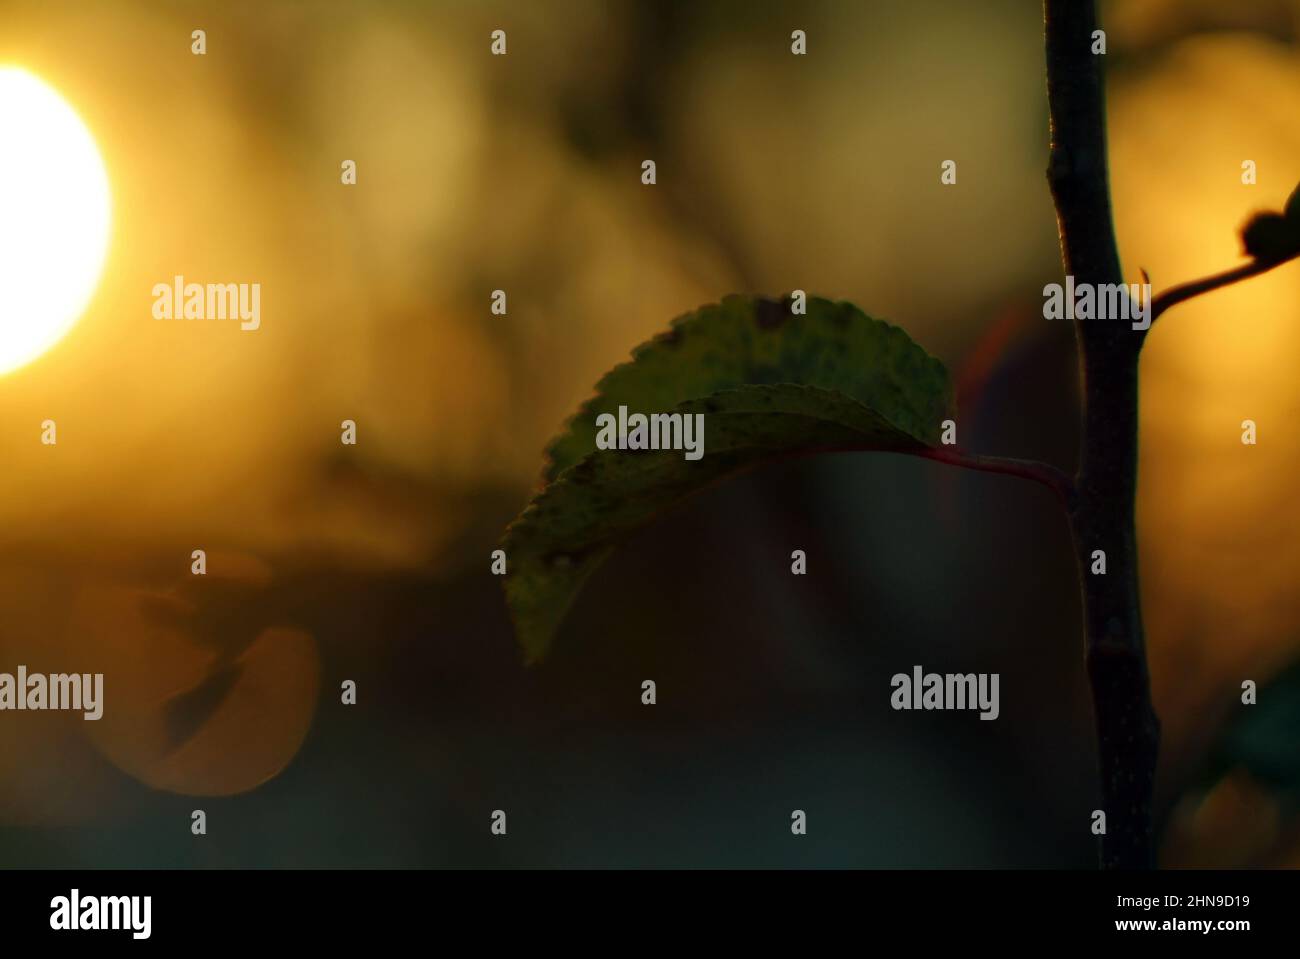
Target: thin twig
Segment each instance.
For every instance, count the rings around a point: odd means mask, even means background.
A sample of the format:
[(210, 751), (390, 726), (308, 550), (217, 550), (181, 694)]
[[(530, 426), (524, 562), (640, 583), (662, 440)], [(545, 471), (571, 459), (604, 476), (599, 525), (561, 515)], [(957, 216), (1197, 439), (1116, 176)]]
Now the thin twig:
[(1073, 507), (1075, 490), (1073, 478), (1061, 469), (1041, 461), (982, 455), (949, 448), (939, 447), (920, 453), (922, 457), (947, 464), (980, 471), (1013, 475), (1040, 483), (1053, 491), (1068, 511)]
[(1173, 306), (1205, 293), (1269, 271), (1289, 261), (1293, 258), (1274, 260), (1255, 259), (1239, 267), (1167, 289), (1153, 298), (1151, 305), (1151, 323), (1154, 324), (1161, 314)]

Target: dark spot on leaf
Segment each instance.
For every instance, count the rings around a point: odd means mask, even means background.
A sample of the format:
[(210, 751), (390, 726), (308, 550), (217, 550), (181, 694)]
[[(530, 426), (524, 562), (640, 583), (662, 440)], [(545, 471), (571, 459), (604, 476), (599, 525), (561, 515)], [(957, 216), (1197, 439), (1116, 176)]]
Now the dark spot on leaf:
[(791, 313), (787, 302), (763, 298), (755, 300), (755, 320), (758, 327), (764, 330), (772, 330), (778, 328), (790, 318)]
[(683, 339), (683, 333), (681, 327), (675, 326), (655, 337), (655, 342), (663, 346), (670, 348), (674, 348), (679, 346)]

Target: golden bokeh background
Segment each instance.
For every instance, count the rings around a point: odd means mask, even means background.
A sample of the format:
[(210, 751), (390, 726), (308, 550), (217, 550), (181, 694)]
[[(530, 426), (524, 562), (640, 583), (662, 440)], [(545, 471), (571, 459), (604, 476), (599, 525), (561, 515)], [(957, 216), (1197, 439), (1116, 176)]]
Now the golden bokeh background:
[[(604, 371), (676, 315), (732, 292), (809, 289), (894, 320), (959, 374), (1001, 316), (1029, 311), (1012, 342), (1041, 336), (1036, 303), (1060, 269), (1047, 188), (1041, 18), (1033, 3), (896, 2), (734, 6), (714, 3), (669, 17), (650, 3), (91, 2), (0, 0), (0, 62), (25, 66), (62, 92), (97, 137), (113, 186), (114, 232), (104, 279), (84, 318), (54, 350), (0, 381), (0, 665), (83, 670), (104, 661), (119, 704), (100, 725), (54, 715), (0, 716), (0, 820), (12, 825), (109, 820), (135, 802), (132, 784), (205, 797), (250, 791), (288, 767), (337, 686), (310, 631), (289, 612), (264, 615), (234, 653), (203, 642), (188, 581), (191, 549), (205, 547), (238, 596), (322, 569), (449, 580), (485, 568), (494, 533), (536, 479), (543, 443)], [(1150, 336), (1142, 367), (1141, 570), (1155, 694), (1165, 731), (1164, 776), (1190, 775), (1247, 677), (1262, 683), (1300, 653), (1300, 501), (1292, 494), (1300, 452), (1300, 269), (1293, 265), (1171, 311)], [(1300, 178), (1300, 2), (1131, 1), (1107, 4), (1112, 188), (1121, 253), (1131, 282), (1146, 268), (1158, 289), (1238, 263), (1237, 229), (1253, 210), (1280, 207)], [(1235, 783), (1226, 825), (1195, 804), (1177, 806), (1170, 824), (1178, 862), (1296, 862), (1293, 826), (1250, 786)], [(197, 282), (261, 283), (262, 327), (151, 319), (151, 287), (178, 274)], [(230, 660), (240, 668), (233, 690), (179, 754), (159, 745), (162, 704)], [(1274, 826), (1235, 845), (1221, 838), (1245, 820)], [(809, 31), (810, 56), (787, 55), (791, 27)], [(488, 57), (488, 34), (507, 28), (509, 55)], [(657, 159), (659, 187), (639, 184), (640, 161)], [(943, 159), (957, 160), (957, 188), (938, 186)], [(340, 421), (358, 422), (358, 446), (339, 446)], [(392, 657), (383, 634), (366, 634), (371, 656)], [(40, 422), (58, 422), (58, 446), (40, 445)], [(1241, 445), (1241, 420), (1258, 422), (1259, 445)], [(488, 312), (495, 288), (509, 293), (508, 316)], [(357, 186), (339, 184), (342, 160), (357, 161)], [(190, 54), (193, 28), (207, 30), (207, 55)], [(1258, 164), (1258, 185), (1240, 183), (1245, 159)]]

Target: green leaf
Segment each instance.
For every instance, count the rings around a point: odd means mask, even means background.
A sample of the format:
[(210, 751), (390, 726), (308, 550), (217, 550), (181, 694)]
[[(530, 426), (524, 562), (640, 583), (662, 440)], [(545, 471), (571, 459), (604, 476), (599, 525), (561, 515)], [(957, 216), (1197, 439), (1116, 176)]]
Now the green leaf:
[[(943, 419), (951, 415), (951, 389), (945, 369), (897, 328), (867, 317), (850, 305), (809, 298), (806, 315), (792, 315), (787, 301), (732, 297), (675, 321), (670, 331), (635, 350), (632, 362), (618, 367), (599, 382), (598, 391), (550, 446), (549, 483), (507, 530), (502, 544), (507, 556), (506, 596), (527, 661), (541, 660), (579, 589), (620, 540), (686, 496), (725, 477), (774, 458), (831, 450), (868, 449), (918, 453), (936, 444)], [(617, 412), (622, 405), (631, 413), (703, 414), (703, 458), (687, 461), (682, 450), (628, 451), (596, 449), (597, 415)]]
[(643, 413), (664, 412), (681, 401), (747, 385), (794, 383), (846, 393), (916, 437), (934, 438), (952, 400), (947, 371), (897, 327), (868, 317), (850, 303), (808, 298), (806, 315), (792, 315), (789, 301), (745, 296), (732, 296), (674, 320), (669, 330), (635, 349), (632, 361), (613, 368), (596, 386), (596, 392), (548, 448), (548, 482), (595, 450), (596, 418), (602, 412), (616, 413), (620, 404)]

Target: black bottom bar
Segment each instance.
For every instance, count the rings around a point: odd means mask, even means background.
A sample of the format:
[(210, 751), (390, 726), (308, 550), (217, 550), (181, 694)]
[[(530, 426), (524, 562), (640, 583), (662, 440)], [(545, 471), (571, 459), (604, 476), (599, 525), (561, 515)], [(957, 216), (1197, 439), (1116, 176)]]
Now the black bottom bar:
[(807, 946), (844, 934), (856, 941), (903, 935), (929, 946), (946, 942), (987, 945), (1077, 941), (1184, 945), (1194, 939), (1230, 948), (1247, 941), (1281, 941), (1294, 935), (1300, 872), (1173, 872), (1145, 873), (826, 871), (819, 872), (641, 871), (231, 871), (45, 871), (0, 873), (0, 911), (6, 944), (40, 941), (88, 946), (144, 943), (226, 945), (285, 942), (294, 946), (403, 943), (414, 936), (429, 944), (450, 946), (467, 934), (497, 943), (514, 939), (543, 948), (581, 939), (610, 946), (671, 936), (680, 944), (708, 935)]

